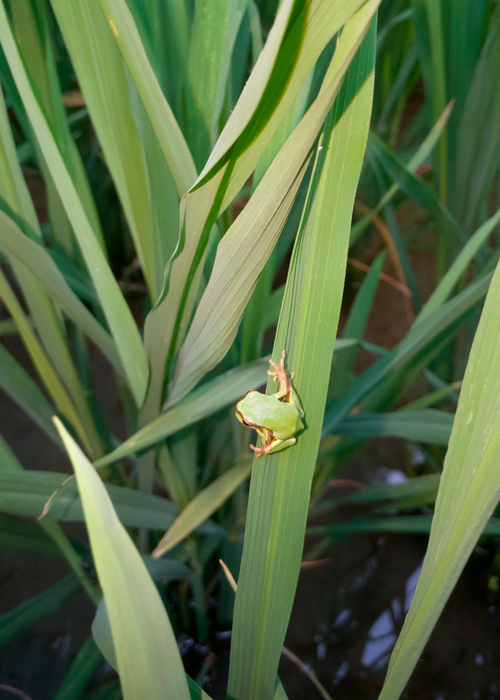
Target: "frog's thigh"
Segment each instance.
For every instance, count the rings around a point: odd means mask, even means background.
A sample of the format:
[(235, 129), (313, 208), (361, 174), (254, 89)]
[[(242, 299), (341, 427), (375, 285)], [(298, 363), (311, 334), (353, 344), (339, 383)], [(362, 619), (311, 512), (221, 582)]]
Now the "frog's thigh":
[(256, 431), (260, 437), (261, 437), (264, 444), (268, 444), (271, 442), (272, 438), (272, 432), (269, 430), (265, 428), (255, 428)]
[(267, 455), (274, 452), (280, 451), (295, 444), (297, 440), (294, 437), (283, 440), (275, 439), (272, 443), (270, 447), (267, 451)]

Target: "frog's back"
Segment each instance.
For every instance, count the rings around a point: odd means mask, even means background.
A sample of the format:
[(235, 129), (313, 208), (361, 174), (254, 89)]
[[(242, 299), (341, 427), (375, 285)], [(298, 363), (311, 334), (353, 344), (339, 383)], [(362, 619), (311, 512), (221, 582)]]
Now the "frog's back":
[(272, 431), (274, 436), (278, 439), (286, 439), (294, 435), (303, 428), (303, 424), (296, 406), (287, 402), (279, 400), (272, 396), (265, 395), (265, 400), (263, 407), (266, 417), (266, 427)]

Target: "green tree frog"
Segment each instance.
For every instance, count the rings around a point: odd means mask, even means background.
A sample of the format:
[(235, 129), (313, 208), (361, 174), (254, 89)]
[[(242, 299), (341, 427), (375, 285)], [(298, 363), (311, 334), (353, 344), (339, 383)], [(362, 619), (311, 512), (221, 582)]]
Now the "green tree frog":
[(271, 395), (266, 395), (254, 390), (249, 391), (246, 395), (236, 406), (236, 416), (241, 423), (255, 429), (262, 440), (262, 447), (260, 448), (250, 445), (251, 449), (255, 451), (257, 457), (282, 450), (295, 444), (296, 440), (295, 434), (304, 428), (302, 420), (304, 412), (298, 397), (292, 386), (293, 372), (290, 378), (284, 367), (284, 362), (286, 351), (283, 351), (280, 364), (269, 361), (275, 371), (268, 371), (269, 375), (279, 382), (279, 391)]

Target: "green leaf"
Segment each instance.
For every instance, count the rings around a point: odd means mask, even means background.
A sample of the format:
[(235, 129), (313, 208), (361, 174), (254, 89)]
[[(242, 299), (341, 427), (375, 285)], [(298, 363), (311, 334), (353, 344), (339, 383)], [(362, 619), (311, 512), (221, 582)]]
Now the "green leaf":
[[(0, 472), (0, 511), (16, 515), (39, 517), (46, 503), (56, 490), (62, 488), (55, 498), (49, 511), (51, 516), (58, 520), (79, 521), (83, 520), (83, 513), (74, 478), (60, 473), (45, 471), (26, 470), (14, 472)], [(119, 486), (106, 484), (105, 487), (123, 524), (128, 527), (143, 527), (159, 530), (167, 530), (181, 511), (174, 503), (158, 496)], [(222, 532), (216, 524), (209, 521), (200, 526), (200, 531), (208, 534)]]
[[(434, 118), (436, 121), (445, 108), (446, 104), (446, 75), (444, 45), (444, 34), (441, 3), (430, 0), (417, 0), (425, 6), (429, 34), (432, 70), (432, 88), (431, 95)], [(438, 167), (440, 199), (446, 201), (447, 185), (447, 139), (445, 131), (440, 140), (437, 162)]]
[(22, 465), (20, 463), (14, 453), (9, 446), (3, 437), (0, 434), (0, 471), (18, 472), (23, 469)]
[(439, 200), (431, 186), (422, 178), (409, 170), (394, 152), (372, 132), (369, 139), (370, 151), (391, 178), (395, 180), (402, 191), (417, 202), (425, 209), (435, 216), (439, 225), (446, 231), (464, 244), (467, 240), (465, 232), (447, 207)]
[(72, 400), (58, 373), (41, 346), (36, 335), (19, 302), (3, 273), (0, 270), (0, 295), (10, 313), (15, 320), (21, 337), (31, 358), (48, 392), (61, 412), (73, 427), (87, 450), (92, 455), (92, 443), (89, 437)]
[(60, 548), (36, 523), (27, 521), (20, 518), (0, 513), (0, 549), (4, 549), (21, 552), (38, 556), (43, 556), (58, 559), (62, 558), (63, 554)]
[(178, 648), (168, 617), (158, 592), (135, 546), (118, 518), (111, 501), (96, 471), (56, 417), (56, 425), (74, 467), (96, 568), (105, 599), (117, 658), (117, 667), (125, 700), (146, 697), (150, 700), (186, 700), (190, 697)]
[(77, 700), (81, 695), (89, 681), (95, 669), (102, 659), (102, 654), (96, 645), (92, 636), (89, 636), (82, 645), (62, 683), (53, 699), (56, 700)]
[(179, 400), (211, 369), (222, 360), (234, 340), (245, 308), (250, 298), (260, 273), (268, 259), (280, 234), (309, 161), (314, 142), (337, 93), (349, 64), (363, 37), (363, 32), (351, 31), (348, 24), (344, 30), (318, 96), (278, 154), (243, 211), (221, 241), (207, 288), (200, 302), (178, 359), (173, 385), (170, 390), (169, 402)]
[(500, 8), (496, 6), (489, 22), (488, 34), (479, 60), (476, 66), (464, 108), (463, 115), (458, 131), (456, 160), (455, 185), (454, 191), (450, 193), (456, 212), (467, 229), (471, 228), (477, 220), (479, 203), (487, 196), (500, 163), (500, 135), (496, 126), (500, 118), (500, 100), (496, 86), (500, 78)]
[(10, 28), (4, 5), (0, 2), (0, 40), (35, 133), (76, 235), (100, 300), (133, 394), (137, 404), (141, 405), (146, 389), (148, 370), (144, 350), (136, 324), (116, 282), (93, 231), (40, 106), (34, 93)]
[(201, 265), (212, 225), (240, 190), (256, 166), (261, 156), (298, 94), (303, 83), (326, 44), (360, 5), (362, 0), (314, 0), (305, 4), (298, 0), (284, 0), (281, 4), (266, 44), (248, 81), (203, 171), (194, 185), (181, 201), (181, 234), (178, 248), (167, 270), (164, 290), (156, 306), (147, 317), (145, 327), (145, 342), (151, 369), (151, 382), (144, 413), (144, 423), (158, 414), (164, 388), (165, 368), (169, 379), (172, 359), (186, 331), (191, 315), (201, 272)]
[(89, 700), (122, 700), (122, 693), (119, 681), (116, 681), (102, 687), (95, 693), (90, 696)]
[(472, 550), (499, 500), (498, 461), (500, 457), (500, 404), (498, 400), (500, 389), (500, 327), (498, 323), (498, 310), (500, 302), (500, 267), (497, 266), (475, 336), (463, 382), (454, 425), (441, 479), (428, 549), (415, 594), (402, 631), (392, 656), (385, 684), (380, 697), (385, 700), (398, 698)]
[(220, 507), (248, 477), (251, 471), (253, 460), (247, 458), (224, 473), (197, 495), (181, 513), (164, 536), (153, 552), (153, 557), (160, 557), (174, 547), (183, 540)]
[(428, 348), (436, 347), (450, 337), (450, 331), (457, 327), (457, 323), (470, 313), (474, 306), (479, 303), (487, 291), (492, 277), (488, 276), (474, 282), (459, 294), (442, 306), (416, 327), (412, 327), (406, 337), (391, 352), (386, 354), (376, 363), (352, 384), (326, 412), (324, 422), (324, 435), (335, 431), (335, 427), (357, 404), (364, 397), (370, 392), (392, 372), (399, 370), (412, 361)]
[(171, 408), (140, 430), (109, 454), (95, 462), (95, 467), (101, 467), (129, 454), (139, 451), (188, 426), (193, 424), (223, 408), (234, 403), (245, 394), (248, 390), (255, 389), (265, 383), (267, 375), (268, 359), (263, 358), (256, 361), (227, 372), (208, 382), (189, 394), (183, 401)]
[(52, 423), (52, 417), (54, 413), (54, 409), (37, 385), (28, 374), (6, 349), (1, 343), (0, 345), (0, 386), (23, 410), (57, 445), (61, 445), (59, 437)]
[[(61, 93), (52, 38), (50, 34), (48, 6), (44, 3), (35, 3), (30, 0), (21, 0), (11, 7), (13, 24), (16, 38), (28, 72), (37, 88), (47, 119), (72, 178), (88, 217), (104, 250), (104, 241), (96, 208), (82, 160), (72, 136)], [(46, 183), (48, 206), (53, 238), (74, 258), (77, 254), (74, 235), (46, 163), (34, 138), (34, 149)], [(25, 134), (30, 138), (30, 129)]]
[[(336, 538), (352, 533), (373, 532), (392, 532), (418, 534), (429, 534), (434, 518), (428, 515), (417, 515), (415, 516), (397, 516), (385, 518), (368, 518), (360, 517), (347, 522), (333, 525), (310, 527), (307, 531), (308, 535), (328, 534)], [(500, 535), (500, 518), (492, 518), (483, 524), (474, 543), (481, 534), (495, 536)], [(413, 666), (400, 670), (400, 677), (404, 676), (409, 677)], [(386, 697), (399, 697), (391, 687), (391, 693)], [(390, 678), (390, 669), (387, 677)]]
[(101, 325), (70, 289), (52, 258), (42, 246), (24, 235), (15, 222), (0, 210), (0, 247), (7, 253), (23, 262), (45, 290), (64, 311), (70, 319), (78, 325), (98, 347), (121, 375), (124, 374), (113, 340), (107, 331)]
[[(453, 106), (453, 102), (450, 102), (437, 121), (427, 136), (408, 163), (406, 167), (410, 173), (414, 173), (420, 165), (426, 161), (440, 137), (449, 119)], [(399, 186), (398, 181), (394, 182), (371, 212), (362, 219), (353, 225), (351, 232), (350, 245), (352, 246), (372, 221), (399, 190)]]
[(152, 300), (156, 299), (163, 279), (156, 279), (151, 211), (149, 201), (148, 185), (141, 143), (131, 108), (125, 67), (118, 46), (97, 2), (90, 0), (83, 0), (77, 3), (67, 3), (63, 0), (52, 0), (51, 4), (55, 14), (69, 53), (94, 126), (119, 195)]
[(223, 104), (232, 51), (236, 37), (248, 0), (197, 0), (195, 8), (190, 45), (188, 67), (188, 137), (192, 152), (199, 165), (203, 167), (211, 149), (212, 141)]
[(346, 434), (355, 437), (364, 437), (392, 436), (413, 441), (434, 444), (447, 445), (453, 425), (454, 415), (433, 409), (413, 410), (389, 413), (361, 413), (344, 417), (336, 427), (335, 432), (339, 434)]
[(10, 318), (0, 321), (0, 337), (5, 336), (16, 335), (18, 332), (17, 326), (14, 320)]
[(430, 497), (434, 498), (437, 492), (441, 475), (434, 474), (410, 479), (403, 483), (391, 484), (379, 484), (358, 489), (352, 493), (323, 500), (313, 507), (313, 515), (333, 509), (345, 503), (370, 502), (372, 501), (393, 500), (425, 494), (429, 494)]
[[(385, 250), (374, 261), (352, 305), (342, 333), (344, 339), (356, 339), (361, 340), (368, 317), (370, 313), (381, 273), (386, 257)], [(330, 385), (330, 395), (337, 395), (348, 386), (357, 352), (358, 347), (354, 346), (339, 356), (335, 354)], [(334, 349), (338, 350), (338, 341)]]
[(466, 271), (468, 266), (492, 232), (500, 222), (500, 208), (496, 213), (485, 222), (473, 235), (463, 247), (458, 255), (441, 280), (424, 307), (415, 322), (415, 324), (420, 323), (426, 318), (440, 307), (446, 300), (462, 276)]
[[(103, 598), (100, 602), (92, 626), (92, 631), (93, 637), (101, 652), (113, 668), (117, 668), (117, 661), (109, 620), (105, 603)], [(209, 696), (186, 674), (186, 679), (190, 694), (192, 700), (210, 700)], [(166, 562), (169, 560), (162, 560)]]
[[(58, 375), (67, 389), (86, 435), (86, 443), (95, 457), (102, 453), (102, 446), (90, 413), (89, 407), (68, 346), (67, 341), (58, 310), (44, 290), (42, 285), (26, 268), (23, 261), (14, 258), (9, 261), (12, 266), (43, 348), (53, 366), (57, 368)], [(2, 95), (0, 95), (0, 196), (2, 200), (1, 208), (9, 208), (9, 215), (20, 218), (31, 231), (35, 240), (41, 241), (41, 233), (34, 207), (17, 158), (14, 140), (9, 125), (7, 113)], [(35, 346), (28, 342), (27, 348), (31, 355)], [(26, 3), (20, 2), (16, 7), (26, 7)], [(22, 334), (23, 342), (27, 341), (26, 335)], [(44, 381), (48, 378), (45, 374)]]
[(168, 165), (176, 183), (179, 194), (182, 197), (192, 185), (196, 178), (196, 169), (190, 152), (170, 107), (164, 96), (160, 86), (146, 55), (140, 36), (125, 0), (99, 0), (101, 7), (105, 14), (146, 109)]
[(41, 618), (57, 611), (65, 599), (76, 591), (79, 587), (79, 582), (71, 573), (54, 585), (30, 598), (6, 613), (0, 616), (0, 646), (6, 643), (15, 636), (28, 628)]
[[(228, 696), (236, 700), (270, 700), (274, 697), (276, 672), (295, 592), (300, 566), (311, 485), (321, 436), (321, 425), (328, 388), (328, 380), (341, 304), (353, 203), (364, 154), (370, 119), (376, 39), (376, 25), (374, 20), (349, 69), (342, 89), (329, 116), (318, 154), (300, 230), (295, 245), (275, 344), (274, 359), (286, 348), (288, 368), (295, 372), (294, 384), (304, 407), (306, 430), (298, 436), (297, 444), (276, 454), (256, 458), (252, 472), (244, 549), (236, 597), (230, 665)], [(367, 3), (349, 22), (341, 35), (364, 34), (377, 7), (377, 3)]]

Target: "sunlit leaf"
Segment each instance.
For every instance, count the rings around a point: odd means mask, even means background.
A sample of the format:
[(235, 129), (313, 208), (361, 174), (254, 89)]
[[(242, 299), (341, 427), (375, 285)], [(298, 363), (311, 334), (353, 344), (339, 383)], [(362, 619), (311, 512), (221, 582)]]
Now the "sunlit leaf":
[(56, 425), (73, 464), (83, 507), (95, 565), (106, 602), (117, 660), (117, 667), (125, 700), (146, 697), (151, 700), (188, 700), (189, 694), (181, 659), (167, 614), (158, 592), (135, 546), (117, 516), (110, 499), (96, 471), (59, 421), (55, 419)]

